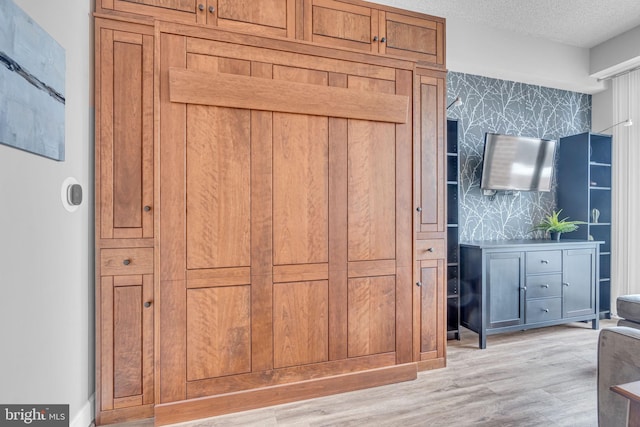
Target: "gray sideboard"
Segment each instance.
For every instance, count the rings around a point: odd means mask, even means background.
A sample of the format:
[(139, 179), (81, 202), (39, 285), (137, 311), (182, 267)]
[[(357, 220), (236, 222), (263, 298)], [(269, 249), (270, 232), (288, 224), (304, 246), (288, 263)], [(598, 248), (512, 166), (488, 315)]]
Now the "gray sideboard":
[(555, 325), (572, 322), (592, 320), (592, 329), (598, 329), (599, 315), (598, 263), (600, 242), (581, 240), (511, 240), (507, 241), (484, 241), (462, 242), (460, 246), (460, 317), (461, 325), (479, 334), (479, 348), (486, 348), (486, 337), (493, 334)]

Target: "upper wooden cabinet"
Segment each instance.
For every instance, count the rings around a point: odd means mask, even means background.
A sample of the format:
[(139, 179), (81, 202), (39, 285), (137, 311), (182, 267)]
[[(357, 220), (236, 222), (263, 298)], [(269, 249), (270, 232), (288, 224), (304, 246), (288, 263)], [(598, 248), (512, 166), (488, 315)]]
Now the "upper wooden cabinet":
[(415, 120), (416, 124), (414, 128), (416, 149), (414, 158), (416, 174), (415, 193), (416, 198), (415, 203), (418, 219), (416, 226), (417, 238), (427, 238), (433, 236), (423, 233), (444, 233), (446, 228), (445, 205), (445, 131), (444, 127), (445, 101), (445, 73), (417, 68), (415, 101), (416, 105), (414, 111), (417, 116)]
[(135, 24), (115, 23), (111, 24), (102, 20), (97, 20), (96, 25), (96, 116), (96, 193), (97, 206), (96, 211), (98, 228), (96, 232), (98, 239), (153, 238), (153, 55), (153, 28)]
[(441, 68), (445, 68), (445, 19), (356, 0), (148, 0), (97, 0), (97, 12), (114, 11), (143, 15), (173, 22), (194, 23), (239, 31), (256, 35), (303, 39), (312, 42), (332, 47), (353, 49), (371, 53), (392, 55), (418, 61), (422, 64)]
[(260, 35), (295, 38), (295, 0), (139, 0), (97, 0), (98, 6), (96, 11), (112, 10), (149, 16), (175, 22), (195, 23), (209, 25)]
[(329, 46), (354, 49), (374, 53), (389, 54), (417, 60), (435, 66), (444, 67), (445, 63), (444, 46), (445, 19), (409, 12), (400, 13), (396, 9), (370, 7), (368, 3), (360, 2), (347, 2), (331, 0), (304, 0), (304, 40)]

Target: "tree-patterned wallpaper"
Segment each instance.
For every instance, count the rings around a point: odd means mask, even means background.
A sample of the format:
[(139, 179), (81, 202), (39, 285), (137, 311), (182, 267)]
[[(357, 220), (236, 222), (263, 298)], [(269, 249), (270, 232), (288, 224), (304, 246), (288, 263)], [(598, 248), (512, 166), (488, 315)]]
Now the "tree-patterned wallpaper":
[(483, 195), (480, 187), (485, 132), (560, 140), (561, 137), (589, 131), (591, 124), (591, 95), (449, 71), (447, 79), (447, 106), (459, 95), (464, 104), (450, 108), (447, 112), (447, 118), (459, 120), (459, 138), (458, 142), (459, 164), (459, 241), (542, 238), (528, 231), (555, 207), (555, 181), (551, 192), (521, 192), (508, 195), (500, 193), (493, 199)]

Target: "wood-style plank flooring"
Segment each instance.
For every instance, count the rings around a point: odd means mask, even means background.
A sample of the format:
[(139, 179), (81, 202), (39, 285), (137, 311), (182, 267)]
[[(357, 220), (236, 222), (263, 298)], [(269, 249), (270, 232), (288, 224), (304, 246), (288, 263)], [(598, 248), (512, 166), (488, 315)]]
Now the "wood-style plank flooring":
[[(181, 424), (186, 427), (223, 426), (427, 426), (515, 426), (554, 426), (597, 427), (596, 369), (598, 332), (591, 329), (588, 322), (489, 336), (486, 350), (479, 350), (477, 335), (463, 328), (460, 341), (448, 340), (448, 366), (444, 369), (420, 372), (418, 380), (217, 417)], [(145, 427), (153, 425), (151, 421), (120, 424), (121, 427)], [(601, 320), (601, 328), (615, 325), (615, 320)]]

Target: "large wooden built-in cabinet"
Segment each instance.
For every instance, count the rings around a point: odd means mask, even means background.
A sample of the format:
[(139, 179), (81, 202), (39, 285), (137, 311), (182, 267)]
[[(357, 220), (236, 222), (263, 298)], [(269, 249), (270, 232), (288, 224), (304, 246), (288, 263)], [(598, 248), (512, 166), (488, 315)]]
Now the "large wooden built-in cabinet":
[(97, 420), (98, 425), (151, 417), (160, 425), (412, 379), (417, 370), (445, 366), (446, 326), (445, 102), (444, 19), (352, 0), (201, 0), (96, 0), (96, 318)]

